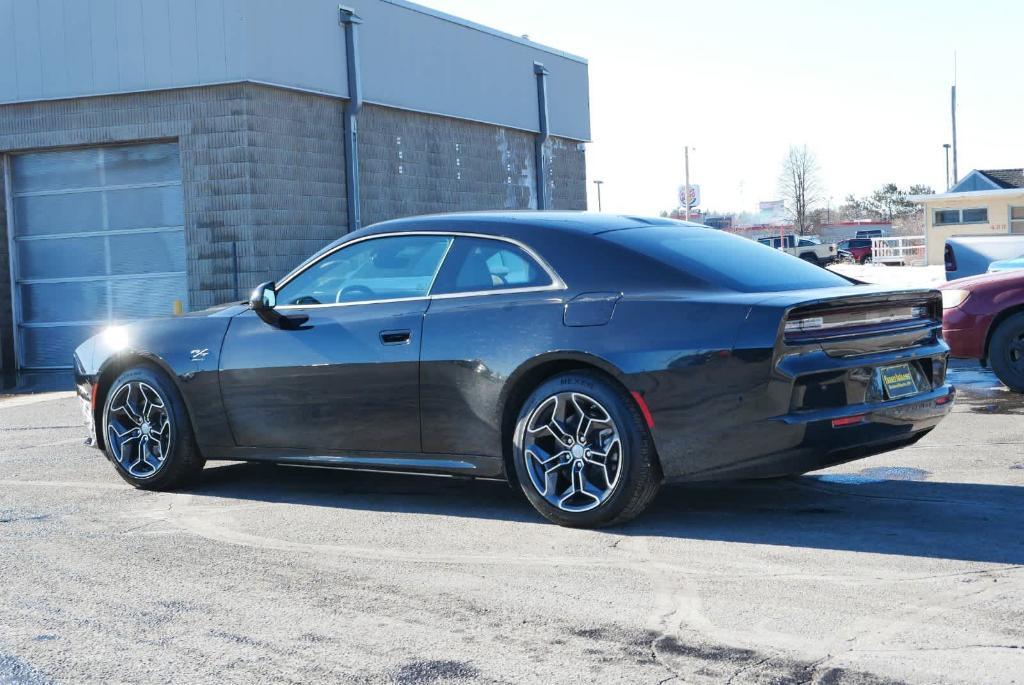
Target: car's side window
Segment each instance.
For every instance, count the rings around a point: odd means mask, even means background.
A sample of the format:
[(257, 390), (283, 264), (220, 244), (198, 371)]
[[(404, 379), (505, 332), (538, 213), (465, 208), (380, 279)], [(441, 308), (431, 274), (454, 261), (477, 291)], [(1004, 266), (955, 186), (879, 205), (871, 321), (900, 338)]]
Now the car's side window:
[(282, 286), (277, 295), (278, 305), (297, 305), (301, 306), (372, 301), (427, 296), (452, 238), (444, 235), (405, 235), (366, 239), (342, 248), (322, 258)]
[(533, 287), (543, 287), (552, 285), (552, 278), (527, 252), (515, 245), (499, 240), (469, 237), (457, 237), (439, 274), (431, 294), (444, 294), (482, 292)]

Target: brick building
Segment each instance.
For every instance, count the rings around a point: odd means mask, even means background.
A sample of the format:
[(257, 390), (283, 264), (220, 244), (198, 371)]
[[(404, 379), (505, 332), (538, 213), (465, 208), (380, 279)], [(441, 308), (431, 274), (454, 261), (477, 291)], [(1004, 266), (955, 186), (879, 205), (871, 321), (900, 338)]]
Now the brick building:
[(584, 144), (589, 138), (588, 74), (586, 60), (400, 0), (356, 0), (350, 12), (331, 0), (294, 3), (269, 0), (33, 1), (7, 3), (0, 32), (0, 160), (3, 170), (0, 210), (0, 369), (66, 368), (74, 345), (107, 323), (171, 313), (178, 302), (187, 311), (243, 297), (254, 284), (279, 277), (312, 251), (360, 225), (411, 214), (475, 209), (586, 208)]

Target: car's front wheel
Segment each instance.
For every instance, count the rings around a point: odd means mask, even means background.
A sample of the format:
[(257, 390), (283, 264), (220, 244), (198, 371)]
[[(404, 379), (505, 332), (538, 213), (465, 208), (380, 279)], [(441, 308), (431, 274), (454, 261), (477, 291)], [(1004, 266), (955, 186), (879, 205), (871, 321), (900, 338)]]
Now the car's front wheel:
[(658, 491), (662, 476), (651, 436), (640, 410), (630, 396), (610, 379), (596, 372), (582, 371), (560, 374), (541, 384), (524, 403), (517, 422), (514, 441), (515, 467), (519, 482), (528, 500), (545, 517), (557, 524), (572, 527), (597, 527), (619, 524), (634, 518), (648, 506)]
[(146, 366), (125, 370), (112, 384), (104, 403), (103, 420), (105, 451), (120, 476), (135, 487), (156, 490), (171, 490), (186, 484), (195, 477), (205, 464), (195, 442), (190, 421), (180, 394), (163, 373)]
[(1012, 390), (1016, 392), (1024, 392), (1024, 311), (1010, 316), (999, 324), (992, 336), (989, 348), (989, 363), (999, 380)]

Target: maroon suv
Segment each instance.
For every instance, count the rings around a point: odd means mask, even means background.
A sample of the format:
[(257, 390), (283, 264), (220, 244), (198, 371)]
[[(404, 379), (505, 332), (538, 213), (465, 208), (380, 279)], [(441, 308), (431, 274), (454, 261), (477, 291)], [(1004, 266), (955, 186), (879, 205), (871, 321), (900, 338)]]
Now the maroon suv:
[(838, 250), (848, 252), (855, 263), (862, 264), (870, 262), (872, 257), (872, 240), (869, 238), (855, 238), (841, 241), (837, 246)]
[(1024, 270), (974, 276), (947, 282), (940, 287), (943, 297), (943, 333), (954, 357), (976, 359), (989, 364), (999, 379), (1012, 390), (1024, 393)]

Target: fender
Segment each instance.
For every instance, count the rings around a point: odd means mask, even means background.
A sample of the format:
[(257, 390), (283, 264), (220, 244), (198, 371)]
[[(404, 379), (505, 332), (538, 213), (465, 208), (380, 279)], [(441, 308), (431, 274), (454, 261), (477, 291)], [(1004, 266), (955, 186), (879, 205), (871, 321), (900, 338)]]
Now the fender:
[[(76, 349), (76, 383), (82, 396), (88, 386), (97, 385), (93, 413), (95, 425), (101, 426), (103, 405), (109, 386), (120, 372), (134, 361), (146, 361), (165, 373), (182, 396), (199, 446), (235, 446), (229, 430), (220, 393), (219, 372), (219, 357), (221, 346), (232, 316), (207, 314), (146, 321), (110, 328)], [(102, 435), (97, 427), (96, 437), (102, 445)]]

